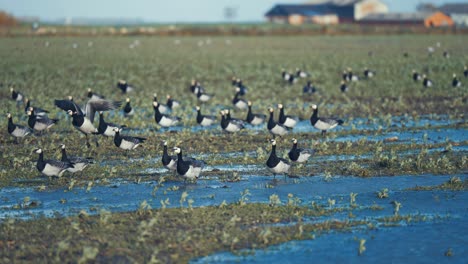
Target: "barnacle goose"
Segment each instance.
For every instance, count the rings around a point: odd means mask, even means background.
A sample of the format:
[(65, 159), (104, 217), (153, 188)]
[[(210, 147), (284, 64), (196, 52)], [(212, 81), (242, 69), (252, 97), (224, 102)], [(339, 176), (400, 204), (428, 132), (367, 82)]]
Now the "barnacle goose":
[(224, 112), (226, 116), (226, 118), (228, 121), (238, 123), (244, 125), (245, 121), (240, 119), (234, 118), (232, 118), (230, 112), (230, 110), (229, 109), (225, 109)]
[(123, 112), (125, 117), (129, 117), (134, 115), (134, 110), (131, 105), (130, 102), (130, 98), (126, 98), (126, 103), (123, 109)]
[(309, 74), (306, 72), (298, 68), (296, 68), (296, 76), (300, 78), (305, 78), (309, 77)]
[(176, 171), (177, 165), (177, 157), (175, 156), (171, 156), (168, 154), (167, 147), (167, 141), (163, 141), (163, 153), (161, 161), (162, 161), (163, 166), (169, 170), (174, 171)]
[(458, 79), (456, 75), (457, 74), (453, 74), (452, 85), (454, 87), (460, 87), (461, 85), (461, 83)]
[(237, 132), (244, 128), (244, 127), (243, 123), (233, 121), (228, 119), (224, 110), (222, 110), (220, 111), (221, 115), (221, 126), (222, 130), (228, 132), (232, 133)]
[(240, 94), (240, 88), (236, 87), (236, 93), (233, 99), (232, 100), (233, 105), (238, 109), (243, 110), (248, 108), (248, 104), (246, 100), (242, 99), (239, 98)]
[(286, 174), (288, 173), (291, 166), (289, 162), (283, 158), (279, 158), (276, 153), (276, 140), (272, 139), (270, 141), (272, 147), (270, 155), (266, 163), (268, 169), (272, 172), (275, 177), (276, 175), (277, 174)]
[(154, 93), (153, 96), (153, 103), (156, 102), (158, 103), (158, 108), (161, 113), (168, 113), (170, 110), (171, 109), (167, 106), (163, 104), (160, 104), (158, 101), (157, 97), (157, 93)]
[(422, 78), (420, 74), (413, 69), (412, 72), (412, 77), (415, 82), (418, 81), (420, 81)]
[(449, 57), (450, 59), (450, 53), (448, 51), (444, 51), (443, 53), (443, 57), (448, 59)]
[(55, 160), (44, 160), (44, 157), (43, 150), (39, 148), (34, 150), (35, 153), (40, 155), (36, 163), (36, 167), (38, 171), (47, 176), (54, 176), (61, 177), (63, 173), (69, 169), (69, 168), (73, 168), (73, 165), (68, 162), (66, 162)]
[(180, 102), (176, 100), (175, 100), (169, 95), (167, 95), (167, 100), (166, 104), (168, 108), (172, 110), (174, 108), (176, 108), (180, 106)]
[(114, 137), (115, 135), (115, 130), (113, 129), (117, 129), (125, 127), (126, 126), (120, 126), (113, 123), (108, 123), (104, 120), (104, 116), (102, 111), (99, 112), (100, 119), (99, 117), (98, 133), (107, 137)]
[(13, 122), (12, 115), (9, 113), (7, 113), (8, 123), (8, 133), (14, 137), (15, 137), (15, 142), (17, 142), (17, 138), (22, 138), (32, 133), (32, 131), (29, 127), (15, 124)]
[[(35, 115), (40, 116), (44, 116), (48, 114), (50, 112), (48, 111), (38, 107), (33, 107)], [(30, 110), (29, 108), (31, 107), (31, 103), (29, 99), (30, 98), (26, 98), (25, 101), (25, 113)]]
[(298, 148), (297, 145), (297, 139), (293, 138), (292, 140), (293, 144), (292, 148), (289, 152), (288, 155), (291, 161), (301, 163), (305, 162), (314, 154), (314, 150), (310, 149), (306, 149)]
[(375, 76), (375, 72), (371, 70), (370, 70), (366, 67), (364, 70), (364, 75), (367, 79), (372, 78)]
[(245, 85), (244, 85), (242, 80), (238, 78), (237, 80), (236, 78), (236, 81), (234, 85), (235, 87), (239, 88), (240, 96), (244, 96), (247, 93), (248, 89)]
[(59, 119), (51, 119), (46, 116), (36, 116), (34, 112), (34, 110), (30, 111), (27, 112), (28, 117), (29, 115), (28, 122), (29, 127), (37, 131), (42, 131), (47, 129), (51, 127), (57, 123)]
[[(73, 112), (72, 110), (68, 110), (67, 112), (72, 118), (72, 125), (78, 130), (84, 134), (85, 134), (86, 138), (87, 146), (90, 147), (90, 144), (88, 140), (88, 134), (98, 135), (98, 130), (88, 118), (81, 113), (77, 112)], [(98, 145), (98, 143), (96, 140), (96, 145)]]
[(22, 102), (23, 104), (24, 97), (22, 93), (17, 91), (12, 87), (10, 89), (11, 94), (11, 98), (16, 101), (17, 106), (19, 106)]
[(468, 78), (468, 66), (465, 65), (464, 68), (464, 73), (463, 71), (465, 78)]
[(247, 122), (252, 125), (259, 125), (263, 123), (266, 119), (266, 115), (262, 114), (254, 113), (252, 113), (252, 102), (250, 101), (248, 101), (248, 111), (246, 119)]
[(312, 86), (312, 82), (310, 80), (306, 82), (308, 83), (303, 87), (303, 93), (306, 94), (312, 94), (316, 92), (316, 88), (313, 84)]
[(158, 102), (153, 102), (153, 107), (155, 114), (155, 119), (156, 123), (163, 127), (170, 127), (175, 125), (182, 119), (179, 117), (166, 115), (161, 113), (159, 110), (158, 105), (159, 105)]
[(88, 90), (87, 97), (91, 99), (105, 99), (105, 97), (104, 96), (93, 92), (91, 88), (88, 88)]
[(275, 136), (282, 136), (288, 133), (289, 131), (289, 130), (286, 126), (279, 124), (274, 121), (274, 110), (273, 108), (269, 108), (270, 115), (269, 118), (267, 125), (269, 132)]
[(348, 92), (349, 89), (348, 86), (345, 81), (341, 81), (340, 88), (341, 92), (346, 93), (344, 92)]
[(132, 85), (131, 87), (131, 85), (126, 82), (128, 81), (123, 80), (119, 80), (117, 84), (117, 88), (118, 88), (123, 92), (121, 93), (125, 93), (132, 92), (134, 89)]
[(177, 154), (177, 166), (176, 170), (178, 174), (186, 179), (193, 180), (198, 179), (199, 176), (206, 163), (205, 162), (201, 160), (191, 159), (185, 159), (184, 161), (182, 154), (182, 150), (178, 147), (174, 147), (173, 149), (175, 154)]
[(429, 78), (425, 75), (421, 76), (423, 77), (423, 82), (422, 82), (424, 87), (429, 88), (427, 87), (432, 87), (433, 85), (433, 84), (432, 80), (428, 79)]
[(351, 81), (349, 77), (348, 73), (345, 69), (342, 74), (342, 80), (346, 82), (347, 82)]
[(321, 130), (322, 131), (322, 135), (325, 135), (326, 131), (335, 127), (343, 124), (343, 121), (339, 119), (330, 118), (318, 117), (318, 108), (315, 104), (311, 106), (313, 110), (313, 114), (310, 118), (311, 125), (317, 129)]
[(348, 68), (348, 79), (351, 81), (359, 81), (359, 77), (356, 75), (354, 75), (351, 68)]
[(209, 101), (214, 95), (215, 94), (209, 94), (201, 91), (203, 90), (199, 89), (198, 88), (198, 92), (196, 94), (197, 98), (199, 101), (204, 103), (205, 102)]
[(62, 153), (61, 161), (63, 162), (72, 164), (73, 167), (68, 168), (67, 171), (73, 173), (77, 172), (82, 171), (90, 164), (94, 163), (93, 159), (88, 157), (88, 158), (69, 156), (67, 156), (66, 150), (66, 146), (63, 144), (60, 145), (61, 149), (61, 155)]
[(146, 140), (146, 138), (139, 137), (125, 136), (120, 135), (120, 133), (122, 129), (120, 128), (115, 128), (114, 144), (118, 147), (125, 150), (133, 150)]
[(205, 91), (205, 89), (201, 86), (200, 82), (196, 81), (197, 80), (192, 79), (190, 86), (190, 89), (193, 94), (197, 94), (200, 90), (203, 94)]
[(278, 107), (280, 111), (278, 121), (279, 124), (283, 125), (288, 128), (292, 128), (291, 129), (297, 124), (298, 118), (298, 117), (284, 114), (284, 107), (282, 104), (278, 104)]
[(89, 99), (85, 106), (83, 110), (74, 102), (72, 97), (69, 97), (69, 100), (55, 100), (54, 103), (57, 107), (67, 112), (70, 110), (73, 112), (76, 112), (81, 115), (85, 115), (91, 122), (94, 122), (94, 117), (96, 112), (101, 111), (105, 111), (118, 109), (121, 105), (121, 102), (114, 101), (103, 99)]
[(201, 108), (198, 106), (196, 106), (197, 113), (196, 120), (199, 125), (204, 126), (209, 126), (216, 122), (216, 116), (205, 115), (201, 114)]
[(285, 71), (287, 70), (283, 69), (282, 68), (282, 72), (281, 74), (284, 81), (289, 81), (291, 76), (291, 74)]

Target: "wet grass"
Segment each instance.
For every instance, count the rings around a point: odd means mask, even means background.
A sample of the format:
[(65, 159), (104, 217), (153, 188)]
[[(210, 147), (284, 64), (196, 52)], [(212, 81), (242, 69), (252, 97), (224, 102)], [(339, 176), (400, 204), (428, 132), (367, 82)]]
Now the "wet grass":
[(452, 177), (451, 179), (446, 182), (437, 186), (418, 186), (411, 188), (407, 190), (424, 191), (440, 190), (459, 191), (464, 191), (468, 190), (468, 179), (462, 180), (458, 177)]

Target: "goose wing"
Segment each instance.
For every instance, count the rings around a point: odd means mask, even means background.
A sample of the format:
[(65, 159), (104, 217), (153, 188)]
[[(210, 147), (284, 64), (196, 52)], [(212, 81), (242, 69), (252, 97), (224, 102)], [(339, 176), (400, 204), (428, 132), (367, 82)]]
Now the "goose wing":
[(69, 162), (64, 162), (56, 160), (47, 160), (46, 163), (50, 164), (50, 165), (58, 168), (62, 170), (68, 169), (69, 168), (73, 168), (73, 165)]
[(78, 112), (79, 115), (83, 115), (83, 113), (80, 107), (72, 101), (70, 100), (54, 100), (54, 104), (59, 108), (65, 111), (66, 111), (70, 110), (74, 112)]
[(92, 123), (93, 121), (94, 123), (94, 116), (96, 111), (105, 111), (117, 109), (121, 106), (122, 103), (120, 102), (103, 99), (89, 99), (85, 106), (85, 111), (86, 115)]
[(343, 124), (343, 121), (338, 119), (330, 118), (319, 118), (319, 120), (330, 125), (333, 125), (337, 124), (339, 125)]

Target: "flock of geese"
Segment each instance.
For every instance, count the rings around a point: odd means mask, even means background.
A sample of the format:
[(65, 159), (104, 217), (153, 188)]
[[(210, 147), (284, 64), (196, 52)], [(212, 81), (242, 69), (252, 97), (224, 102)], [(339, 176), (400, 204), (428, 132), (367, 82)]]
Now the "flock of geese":
[[(266, 123), (266, 127), (273, 137), (270, 141), (271, 145), (271, 151), (265, 166), (274, 174), (288, 174), (291, 166), (290, 162), (301, 163), (307, 162), (314, 152), (312, 149), (298, 148), (297, 140), (293, 139), (293, 145), (288, 154), (290, 161), (276, 156), (276, 136), (283, 136), (289, 133), (299, 121), (299, 117), (286, 114), (284, 105), (278, 103), (277, 108), (279, 112), (278, 119), (274, 118), (274, 108), (268, 108), (269, 116), (259, 113), (252, 113), (252, 102), (242, 98), (247, 94), (248, 89), (240, 78), (233, 77), (231, 84), (236, 89), (231, 103), (235, 109), (248, 111), (245, 119), (233, 118), (229, 109), (220, 110), (220, 128), (227, 133), (235, 133), (245, 128), (247, 124), (255, 127)], [(112, 137), (116, 147), (129, 151), (134, 149), (144, 142), (146, 138), (120, 134), (125, 126), (111, 123), (105, 121), (104, 112), (118, 109), (122, 106), (122, 102), (112, 101), (88, 89), (87, 100), (83, 107), (77, 104), (71, 96), (66, 99), (54, 100), (54, 105), (71, 117), (72, 126), (86, 136), (86, 145), (90, 147), (89, 136), (94, 135), (96, 146), (100, 146), (97, 136)], [(20, 92), (10, 87), (11, 98), (16, 101), (18, 109), (23, 103), (25, 113), (28, 117), (28, 126), (15, 124), (11, 114), (7, 113), (8, 123), (8, 133), (15, 138), (15, 142), (35, 132), (42, 135), (60, 120), (47, 117), (49, 111), (32, 105), (30, 101)], [(73, 173), (81, 171), (94, 162), (92, 158), (73, 157), (67, 155), (65, 145), (61, 145), (62, 156), (61, 160), (45, 159), (43, 150), (39, 148), (34, 150), (39, 156), (36, 163), (37, 170), (47, 176), (61, 176), (66, 171)], [(189, 157), (183, 156), (181, 147), (173, 147), (174, 155), (169, 155), (168, 151), (167, 142), (163, 141), (163, 153), (161, 161), (164, 167), (189, 180), (197, 180), (206, 162)], [(152, 104), (154, 112), (154, 120), (161, 127), (172, 127), (180, 124), (181, 118), (170, 114), (173, 109), (179, 107), (181, 103), (168, 95), (166, 104), (159, 103), (157, 94), (154, 94)], [(311, 109), (310, 124), (324, 135), (329, 130), (343, 124), (343, 120), (335, 118), (319, 117), (318, 112), (318, 105), (312, 104)], [(198, 80), (192, 80), (189, 87), (190, 92), (203, 104), (211, 100), (215, 95), (207, 92)], [(206, 127), (215, 125), (218, 121), (217, 115), (203, 115), (200, 106), (196, 106), (196, 121), (198, 125)], [(282, 69), (281, 77), (285, 83), (293, 84), (302, 78), (309, 78), (310, 74), (299, 69), (292, 73)], [(343, 72), (340, 89), (343, 93), (348, 91), (348, 83), (360, 81), (361, 77), (353, 73), (352, 69), (348, 68)], [(423, 87), (431, 87), (434, 83), (425, 75), (421, 75), (413, 69), (411, 78), (416, 82), (422, 81)], [(124, 80), (119, 80), (116, 87), (124, 94), (134, 91), (136, 89)], [(122, 110), (124, 117), (129, 117), (136, 114), (128, 97)], [(310, 80), (303, 88), (303, 93), (308, 94), (315, 93), (317, 90)], [(365, 68), (363, 72), (363, 79), (369, 79), (376, 76), (375, 71)], [(460, 80), (453, 74), (452, 87), (461, 87)], [(99, 122), (97, 128), (94, 124), (95, 114), (99, 113)], [(463, 75), (468, 79), (468, 69), (465, 65)]]

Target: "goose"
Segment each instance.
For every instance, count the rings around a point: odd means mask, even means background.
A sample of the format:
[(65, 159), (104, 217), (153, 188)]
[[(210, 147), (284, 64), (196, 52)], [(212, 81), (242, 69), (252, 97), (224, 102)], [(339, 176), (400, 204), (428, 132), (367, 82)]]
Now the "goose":
[(182, 154), (182, 150), (178, 147), (174, 147), (173, 149), (175, 154), (177, 154), (177, 166), (176, 170), (178, 174), (186, 179), (193, 180), (198, 179), (199, 176), (206, 163), (204, 161), (200, 160), (192, 159), (188, 159), (184, 160)]
[(66, 146), (63, 144), (60, 145), (61, 149), (61, 153), (62, 155), (61, 160), (62, 162), (72, 164), (70, 165), (74, 166), (69, 168), (66, 170), (72, 173), (83, 171), (87, 166), (94, 163), (93, 159), (88, 157), (89, 158), (77, 157), (71, 157), (67, 156), (66, 150)]
[(239, 88), (240, 96), (244, 96), (247, 93), (248, 89), (245, 85), (244, 85), (242, 80), (238, 78), (236, 81), (235, 85), (234, 86), (238, 88)]
[(13, 123), (13, 119), (11, 113), (7, 113), (8, 123), (8, 133), (14, 137), (15, 137), (15, 141), (17, 144), (17, 139), (20, 138), (22, 138), (32, 133), (32, 131), (29, 127), (15, 124)]
[(295, 162), (300, 163), (306, 162), (314, 153), (314, 150), (310, 149), (306, 149), (298, 148), (297, 145), (297, 139), (294, 138), (292, 139), (293, 145), (291, 149), (288, 154), (289, 157), (291, 161)]
[(448, 51), (444, 51), (443, 53), (443, 57), (448, 59), (449, 57), (450, 59), (450, 53)]
[(309, 74), (302, 70), (298, 68), (296, 68), (296, 77), (301, 78), (305, 78), (309, 77)]
[(156, 102), (158, 102), (158, 106), (159, 111), (162, 113), (167, 113), (171, 110), (170, 109), (167, 105), (162, 104), (161, 105), (158, 101), (157, 97), (157, 93), (154, 93), (153, 96), (153, 103)]
[(347, 71), (345, 69), (342, 74), (342, 81), (348, 82), (352, 80), (350, 79)]
[(348, 92), (349, 88), (345, 81), (341, 81), (340, 88), (341, 92), (343, 93)]
[(238, 83), (238, 79), (239, 81), (240, 79), (234, 76), (233, 76), (231, 80), (231, 85), (235, 87), (236, 87)]
[(348, 68), (348, 79), (351, 81), (359, 81), (359, 77), (356, 75), (354, 75), (351, 68)]
[(412, 70), (412, 77), (415, 82), (420, 81), (422, 78), (420, 74), (414, 70)]
[(125, 117), (129, 117), (134, 115), (134, 110), (131, 105), (130, 102), (130, 98), (126, 98), (126, 103), (123, 109), (123, 112)]
[(226, 117), (226, 114), (224, 110), (222, 110), (220, 111), (221, 115), (221, 126), (222, 130), (227, 132), (232, 133), (237, 132), (244, 128), (244, 125), (241, 123), (230, 120)]
[[(48, 111), (38, 107), (34, 107), (34, 113), (38, 116), (45, 116), (50, 112)], [(29, 99), (30, 98), (26, 98), (25, 101), (25, 113), (30, 110), (31, 104), (31, 103)]]
[(112, 123), (108, 123), (104, 120), (104, 116), (102, 111), (99, 112), (100, 115), (98, 128), (98, 133), (107, 137), (113, 137), (115, 136), (115, 132), (114, 129), (117, 129), (125, 127), (126, 126), (120, 126)]
[(248, 109), (248, 104), (246, 100), (242, 99), (239, 98), (240, 94), (240, 88), (236, 87), (236, 93), (233, 99), (232, 100), (233, 105), (238, 109), (242, 110), (247, 109)]
[(54, 125), (58, 122), (58, 119), (51, 119), (46, 116), (36, 116), (33, 109), (33, 111), (28, 111), (27, 113), (28, 117), (29, 115), (28, 122), (29, 127), (37, 131), (42, 131), (48, 129)]
[(236, 118), (232, 118), (230, 112), (230, 110), (229, 109), (225, 109), (224, 112), (226, 116), (226, 118), (228, 121), (240, 124), (241, 124), (243, 127), (245, 123), (244, 120), (238, 119)]
[(429, 78), (425, 75), (421, 76), (423, 77), (423, 86), (427, 88), (430, 87), (434, 86), (433, 85), (433, 84), (432, 80), (428, 79)]
[(370, 70), (367, 68), (365, 68), (364, 71), (364, 75), (367, 79), (372, 78), (375, 76), (375, 72)]
[(461, 85), (461, 83), (458, 79), (456, 75), (457, 74), (453, 74), (452, 86), (455, 87), (460, 87)]
[(118, 147), (125, 150), (133, 150), (146, 140), (146, 138), (139, 137), (125, 136), (120, 135), (120, 133), (122, 129), (120, 128), (114, 128), (115, 135), (114, 138), (114, 145)]
[(269, 118), (267, 125), (269, 132), (275, 136), (282, 136), (288, 133), (289, 131), (289, 130), (286, 126), (279, 124), (274, 121), (274, 110), (273, 108), (269, 108), (270, 115)]
[(126, 93), (134, 91), (134, 88), (124, 80), (119, 80), (117, 83), (117, 88), (118, 88), (123, 92), (121, 93)]
[(285, 71), (285, 69), (282, 69), (282, 77), (284, 81), (289, 81), (291, 77), (291, 74)]
[(292, 128), (297, 124), (298, 118), (298, 117), (284, 114), (284, 107), (282, 104), (278, 104), (278, 108), (280, 112), (279, 114), (278, 123), (285, 126), (285, 127), (293, 129)]
[(321, 130), (322, 131), (322, 135), (325, 135), (326, 131), (344, 123), (342, 120), (338, 119), (330, 118), (318, 117), (318, 108), (315, 104), (311, 106), (313, 110), (313, 114), (310, 118), (311, 125), (317, 129)]
[(93, 92), (91, 88), (88, 88), (88, 90), (87, 97), (91, 99), (105, 99), (105, 97), (99, 94)]
[(153, 102), (153, 107), (155, 114), (155, 119), (156, 123), (163, 127), (170, 127), (175, 125), (182, 119), (179, 117), (166, 115), (161, 113), (159, 110), (158, 106), (159, 106), (158, 102)]
[(196, 120), (199, 125), (204, 126), (211, 126), (215, 121), (216, 123), (216, 116), (205, 115), (201, 114), (201, 108), (198, 106), (196, 106), (197, 113)]
[(11, 94), (11, 98), (16, 101), (17, 106), (19, 106), (22, 102), (23, 104), (24, 96), (21, 92), (16, 91), (12, 86), (10, 89)]
[(312, 86), (312, 82), (310, 80), (306, 82), (308, 83), (303, 87), (303, 93), (306, 94), (312, 94), (316, 92), (316, 88), (313, 84)]
[(180, 102), (176, 100), (175, 100), (169, 95), (167, 95), (167, 100), (166, 104), (168, 108), (172, 110), (174, 108), (176, 108), (180, 106)]
[(283, 158), (279, 158), (276, 153), (276, 140), (272, 139), (270, 140), (272, 148), (270, 155), (266, 163), (268, 169), (272, 172), (275, 177), (276, 175), (277, 174), (286, 174), (288, 173), (291, 166), (289, 162)]
[(263, 123), (266, 119), (266, 115), (262, 114), (252, 113), (252, 102), (250, 101), (248, 101), (248, 111), (246, 119), (246, 122), (252, 125), (259, 125)]
[(54, 102), (55, 106), (67, 112), (70, 110), (73, 112), (77, 112), (79, 115), (83, 115), (87, 117), (93, 124), (94, 120), (95, 112), (113, 110), (117, 109), (121, 106), (121, 102), (108, 100), (104, 99), (89, 99), (85, 106), (83, 110), (73, 101), (73, 97), (69, 96), (69, 100), (55, 100)]
[(32, 151), (35, 153), (40, 155), (36, 163), (36, 167), (38, 171), (47, 176), (54, 176), (61, 177), (63, 173), (69, 169), (69, 168), (73, 168), (73, 165), (68, 162), (66, 162), (55, 160), (44, 160), (44, 156), (43, 151), (41, 148), (39, 148)]
[[(73, 112), (72, 110), (68, 110), (67, 112), (72, 118), (72, 125), (79, 131), (83, 133), (86, 137), (87, 146), (90, 147), (90, 144), (88, 139), (88, 135), (91, 134), (95, 135), (99, 134), (98, 130), (88, 118), (82, 114), (81, 114), (77, 112)], [(98, 147), (98, 143), (96, 140), (96, 144)]]
[(213, 94), (209, 94), (201, 91), (201, 89), (198, 89), (198, 91), (196, 95), (198, 100), (203, 103), (208, 101), (215, 95)]
[(468, 66), (465, 65), (464, 68), (464, 72), (463, 73), (466, 79), (467, 77), (468, 79)]
[(176, 171), (177, 167), (177, 156), (171, 156), (168, 154), (167, 147), (167, 141), (163, 141), (163, 153), (162, 158), (161, 160), (164, 167), (171, 171)]
[(205, 91), (205, 89), (201, 86), (200, 82), (196, 81), (197, 80), (192, 79), (190, 86), (190, 89), (193, 94), (197, 94), (200, 90), (203, 94)]

